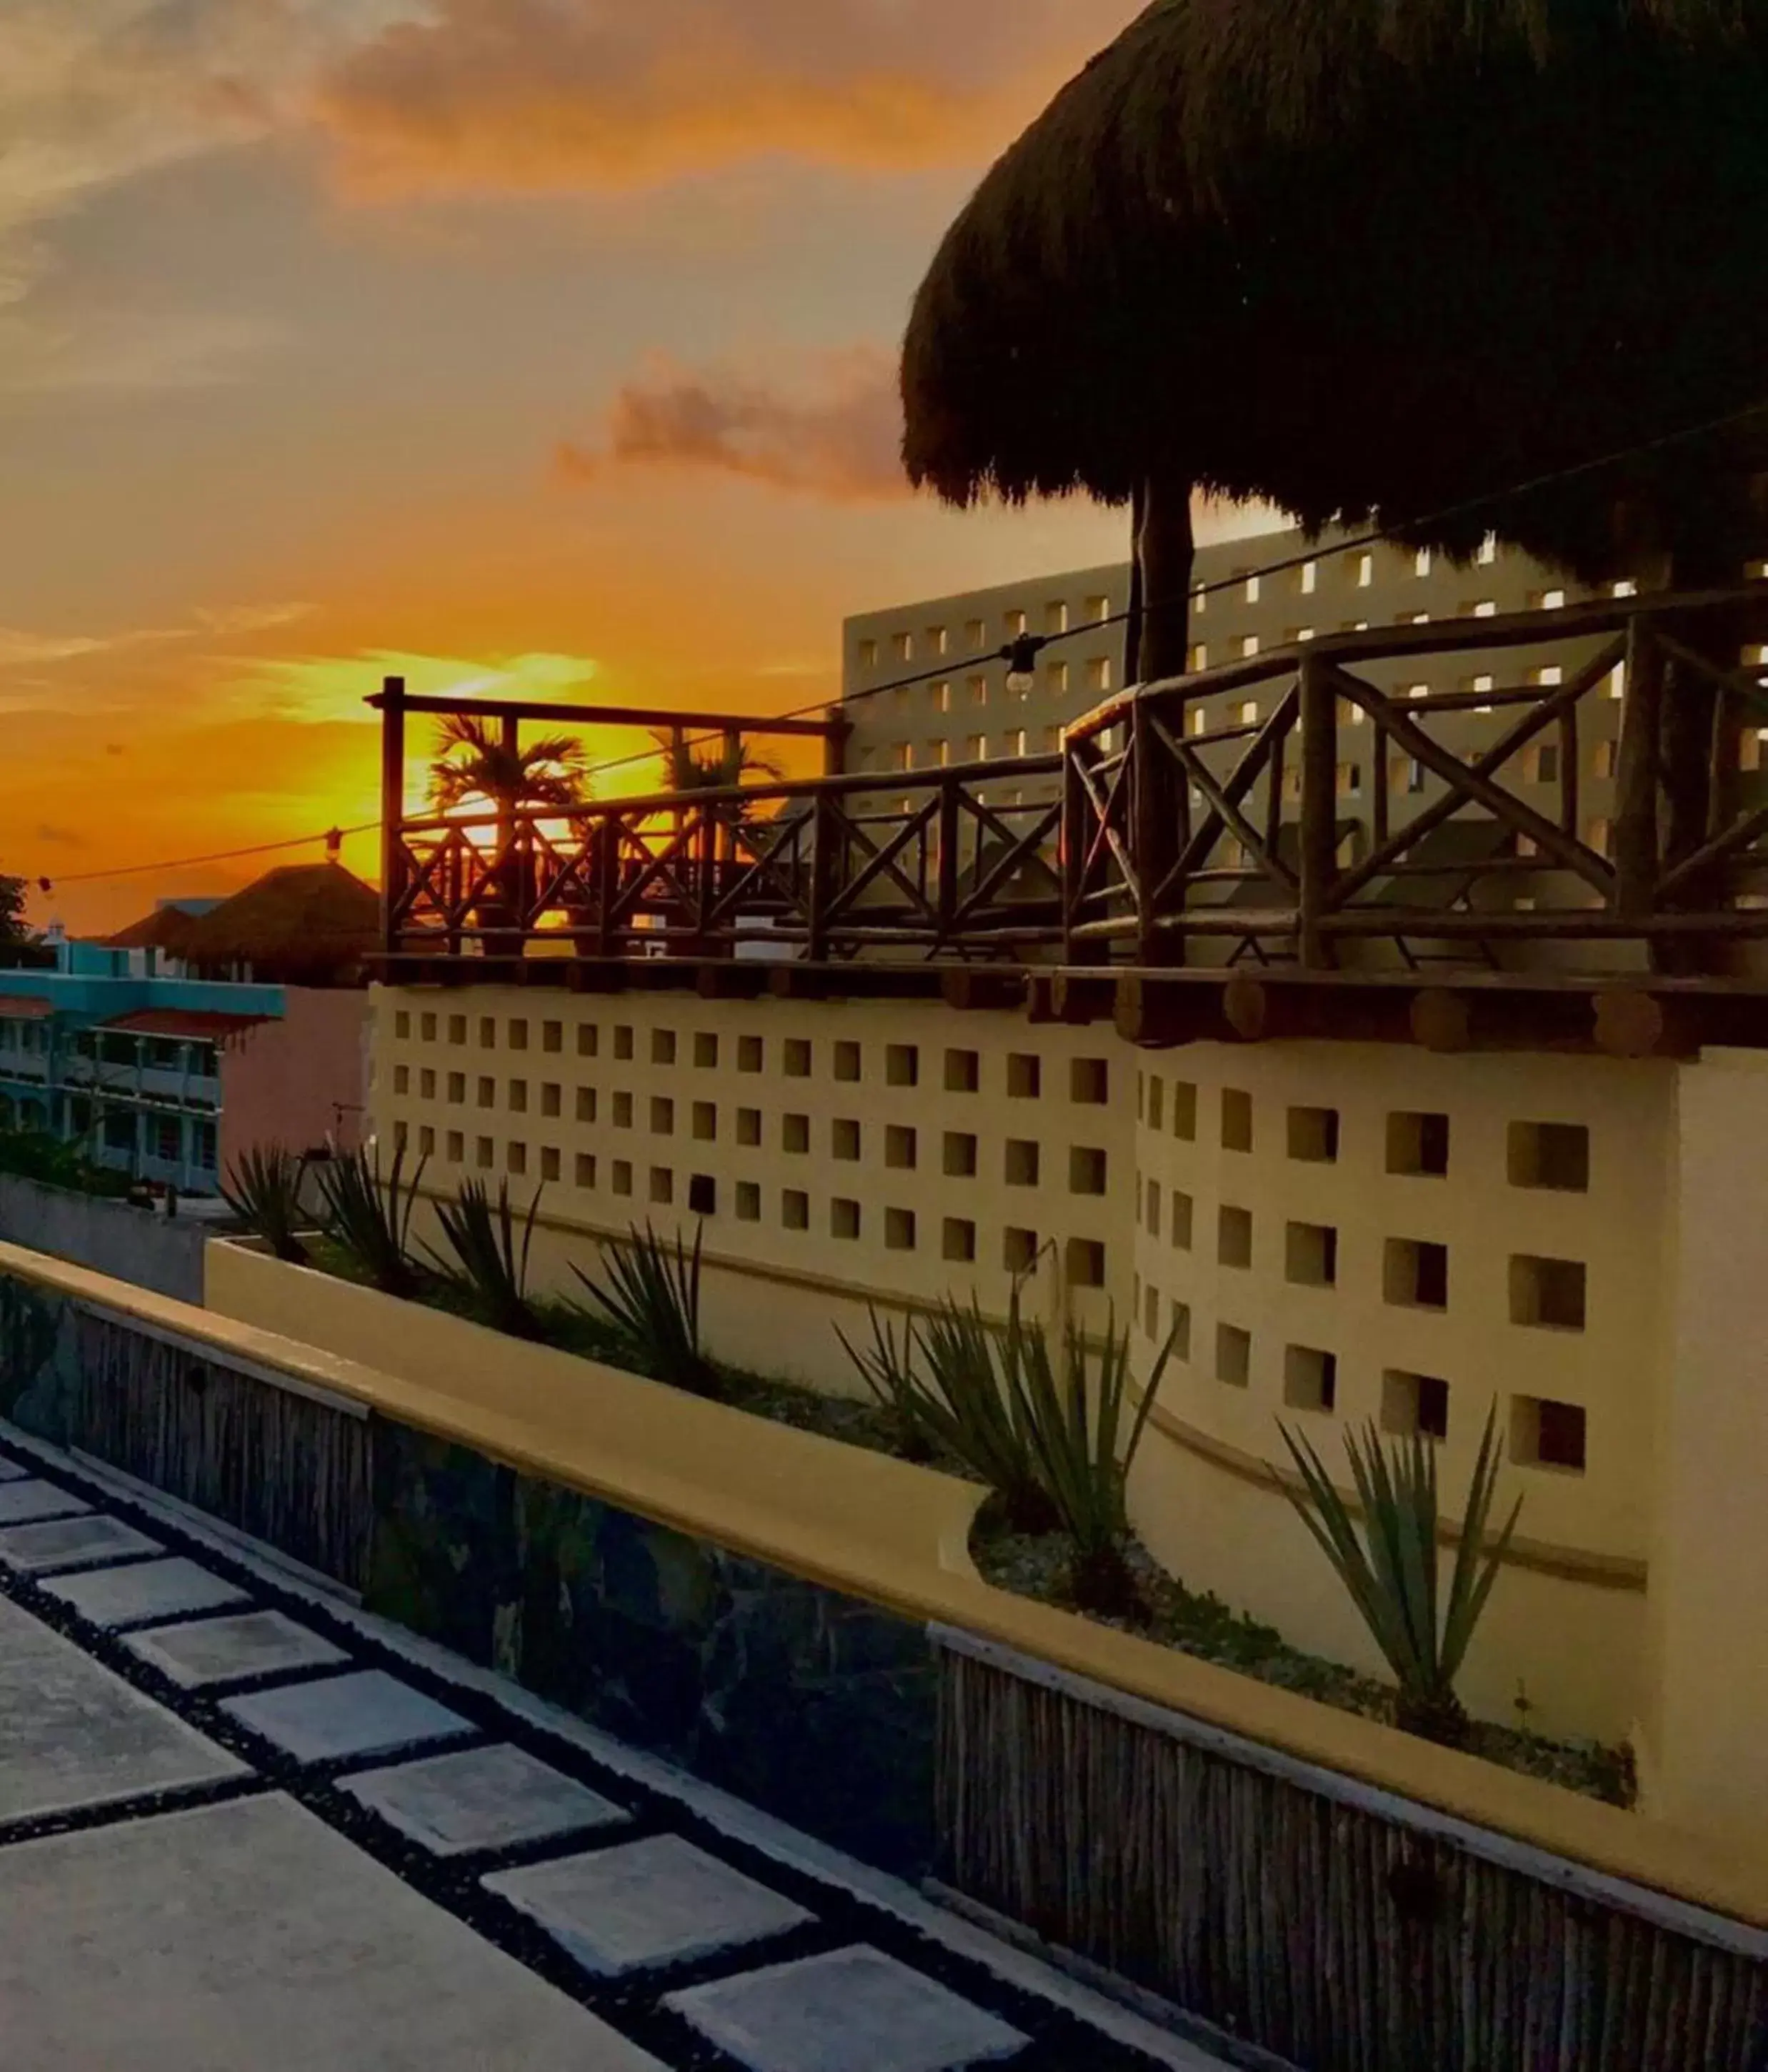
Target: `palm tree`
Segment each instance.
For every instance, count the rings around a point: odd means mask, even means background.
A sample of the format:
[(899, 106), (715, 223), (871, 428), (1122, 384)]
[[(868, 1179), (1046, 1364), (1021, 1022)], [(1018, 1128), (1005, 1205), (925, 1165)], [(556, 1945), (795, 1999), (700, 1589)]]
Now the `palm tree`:
[[(903, 357), (908, 474), (955, 504), (1084, 492), (1136, 510), (1142, 682), (1184, 673), (1194, 491), (1272, 501), (1312, 528), (1375, 519), (1453, 558), (1471, 556), (1486, 530), (1588, 581), (1629, 574), (1646, 586), (1734, 585), (1762, 524), (1751, 479), (1764, 468), (1762, 430), (1651, 444), (1761, 402), (1768, 335), (1768, 15), (1712, 0), (1154, 0), (1004, 154), (952, 228), (918, 297)], [(1625, 450), (1630, 458), (1425, 526), (1408, 522)]]
[[(444, 813), (481, 800), (490, 802), (497, 813), (496, 838), (490, 874), (500, 889), (499, 898), (481, 913), (481, 921), (520, 914), (526, 903), (520, 885), (523, 867), (517, 844), (517, 815), (527, 808), (553, 808), (565, 815), (583, 804), (590, 790), (590, 772), (582, 743), (568, 734), (548, 735), (520, 746), (512, 729), (497, 732), (486, 718), (464, 713), (449, 713), (441, 722), (431, 772), (433, 799)], [(507, 931), (486, 939), (487, 950), (520, 953), (521, 934)]]
[(703, 754), (679, 730), (655, 730), (650, 736), (662, 755), (665, 791), (678, 793), (735, 789), (752, 775), (779, 782), (783, 773), (780, 767), (771, 759), (756, 754), (740, 736), (723, 736), (716, 749)]

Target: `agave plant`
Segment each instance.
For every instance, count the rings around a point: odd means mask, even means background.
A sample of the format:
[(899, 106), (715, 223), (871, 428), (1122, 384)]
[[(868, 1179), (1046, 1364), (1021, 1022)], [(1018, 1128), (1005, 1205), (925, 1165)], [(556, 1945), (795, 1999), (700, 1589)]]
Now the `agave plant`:
[(483, 1183), (468, 1180), (454, 1204), (438, 1204), (438, 1218), (454, 1256), (451, 1261), (431, 1251), (430, 1255), (440, 1272), (463, 1289), (488, 1325), (510, 1335), (535, 1341), (544, 1336), (544, 1326), (527, 1293), (528, 1266), (534, 1225), (543, 1190), (537, 1190), (525, 1219), (519, 1221), (510, 1202), (508, 1181), (500, 1183), (495, 1207)]
[(358, 1150), (337, 1157), (319, 1169), (326, 1234), (371, 1284), (384, 1293), (406, 1297), (416, 1293), (419, 1278), (410, 1255), (409, 1230), (427, 1158), (421, 1158), (408, 1184), (402, 1178), (406, 1148), (401, 1144), (395, 1152), (389, 1174), (382, 1180), (378, 1145), (372, 1151)]
[(1420, 1434), (1385, 1449), (1374, 1424), (1345, 1438), (1363, 1523), (1360, 1539), (1352, 1505), (1334, 1486), (1313, 1445), (1281, 1428), (1304, 1486), (1301, 1493), (1285, 1484), (1285, 1490), (1332, 1564), (1396, 1679), (1396, 1724), (1425, 1738), (1453, 1746), (1466, 1740), (1469, 1720), (1454, 1687), (1519, 1519), (1520, 1498), (1495, 1538), (1488, 1532), (1499, 1471), (1495, 1404), (1488, 1417), (1466, 1498), (1445, 1604), (1439, 1601), (1440, 1516), (1435, 1449)]
[(297, 1234), (307, 1220), (302, 1207), (301, 1193), (307, 1167), (307, 1160), (284, 1148), (249, 1149), (234, 1162), (220, 1193), (234, 1216), (269, 1246), (274, 1258), (293, 1264), (306, 1263), (307, 1255)]
[(1008, 1327), (1008, 1367), (1022, 1400), (1036, 1474), (1073, 1544), (1070, 1580), (1072, 1593), (1080, 1608), (1112, 1616), (1130, 1615), (1138, 1608), (1135, 1581), (1125, 1551), (1129, 1533), (1125, 1486), (1175, 1340), (1170, 1334), (1142, 1389), (1140, 1404), (1125, 1421), (1130, 1393), (1130, 1337), (1108, 1322), (1096, 1379), (1092, 1374), (1084, 1335), (1071, 1324), (1063, 1333), (1062, 1372), (1058, 1375), (1047, 1332), (1041, 1323), (1022, 1324), (1016, 1293)]
[[(1060, 1523), (1059, 1512), (1042, 1478), (1024, 1390), (1017, 1385), (1018, 1293), (1014, 1296), (1014, 1325), (1005, 1336), (985, 1322), (974, 1298), (967, 1309), (948, 1297), (920, 1327), (905, 1322), (901, 1338), (872, 1311), (873, 1347), (858, 1351), (837, 1328), (841, 1342), (877, 1400), (894, 1415), (903, 1431), (929, 1451), (956, 1460), (997, 1494), (1011, 1530), (1026, 1534), (1045, 1534)], [(924, 1354), (928, 1379), (918, 1371), (918, 1354)]]
[(573, 1267), (595, 1309), (590, 1314), (610, 1322), (642, 1372), (703, 1396), (716, 1397), (722, 1393), (717, 1371), (701, 1350), (700, 1330), (700, 1289), (702, 1231), (697, 1227), (691, 1255), (678, 1232), (672, 1246), (648, 1223), (642, 1231), (634, 1225), (627, 1240), (609, 1240), (605, 1245), (608, 1280), (600, 1283)]

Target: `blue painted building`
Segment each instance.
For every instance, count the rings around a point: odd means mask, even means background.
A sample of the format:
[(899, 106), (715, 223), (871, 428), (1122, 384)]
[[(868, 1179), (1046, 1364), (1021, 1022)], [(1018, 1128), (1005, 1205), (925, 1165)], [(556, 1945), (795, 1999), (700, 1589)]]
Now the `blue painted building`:
[(93, 1162), (188, 1192), (213, 1193), (216, 1187), (225, 1054), (230, 1038), (286, 1013), (285, 989), (278, 985), (195, 979), (164, 950), (64, 941), (53, 944), (54, 968), (0, 969), (0, 1128), (42, 1128), (78, 1145)]

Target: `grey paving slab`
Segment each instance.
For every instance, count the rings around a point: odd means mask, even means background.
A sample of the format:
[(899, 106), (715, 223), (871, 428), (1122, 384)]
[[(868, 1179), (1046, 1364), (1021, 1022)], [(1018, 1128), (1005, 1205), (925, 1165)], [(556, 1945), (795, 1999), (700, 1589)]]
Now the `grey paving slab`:
[(337, 1665), (349, 1659), (345, 1651), (278, 1611), (254, 1610), (236, 1614), (141, 1631), (125, 1636), (125, 1645), (187, 1689), (261, 1675)]
[(93, 1562), (164, 1552), (161, 1544), (120, 1520), (102, 1515), (87, 1515), (50, 1522), (0, 1527), (0, 1564), (18, 1571), (33, 1575)]
[(712, 1955), (798, 1927), (814, 1918), (799, 1906), (676, 1837), (664, 1836), (491, 1875), (482, 1883), (540, 1924), (584, 1968), (600, 1976), (611, 1976)]
[(28, 1476), (31, 1471), (29, 1468), (17, 1463), (0, 1459), (0, 1483), (12, 1482)]
[(0, 1988), (5, 2072), (665, 2072), (665, 2068), (280, 1794), (15, 1845), (0, 1857)]
[(247, 1767), (19, 1609), (0, 1599), (0, 1819), (14, 1819), (100, 1805), (122, 1798), (241, 1774)]
[(863, 1946), (747, 1973), (668, 1996), (666, 2004), (750, 2072), (948, 2072), (1005, 2060), (1026, 2045), (1028, 2037), (912, 1968)]
[(249, 1601), (246, 1592), (183, 1556), (133, 1563), (117, 1568), (95, 1570), (43, 1581), (43, 1589), (100, 1626), (112, 1628), (167, 1619), (180, 1614), (218, 1610)]
[(380, 1671), (359, 1672), (226, 1700), (222, 1708), (298, 1762), (316, 1762), (352, 1756), (373, 1756), (471, 1731), (471, 1723)]
[(440, 1856), (500, 1848), (621, 1823), (630, 1817), (624, 1809), (514, 1747), (502, 1745), (451, 1753), (353, 1776), (342, 1787), (405, 1834)]
[(0, 1526), (31, 1523), (44, 1519), (88, 1514), (93, 1507), (82, 1499), (47, 1481), (28, 1477), (0, 1484)]

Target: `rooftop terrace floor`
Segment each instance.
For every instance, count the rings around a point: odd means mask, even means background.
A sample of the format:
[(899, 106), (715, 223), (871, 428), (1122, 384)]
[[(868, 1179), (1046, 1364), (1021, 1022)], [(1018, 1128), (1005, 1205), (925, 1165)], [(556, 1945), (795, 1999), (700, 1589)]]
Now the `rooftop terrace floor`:
[(889, 1881), (577, 1723), (500, 1680), (301, 1583), (105, 1476), (0, 1429), (0, 2059), (10, 2072), (484, 2072), (533, 2066), (601, 2072), (940, 2072), (989, 2063), (1028, 2072), (1209, 2072), (1223, 2061), (1116, 2007)]

